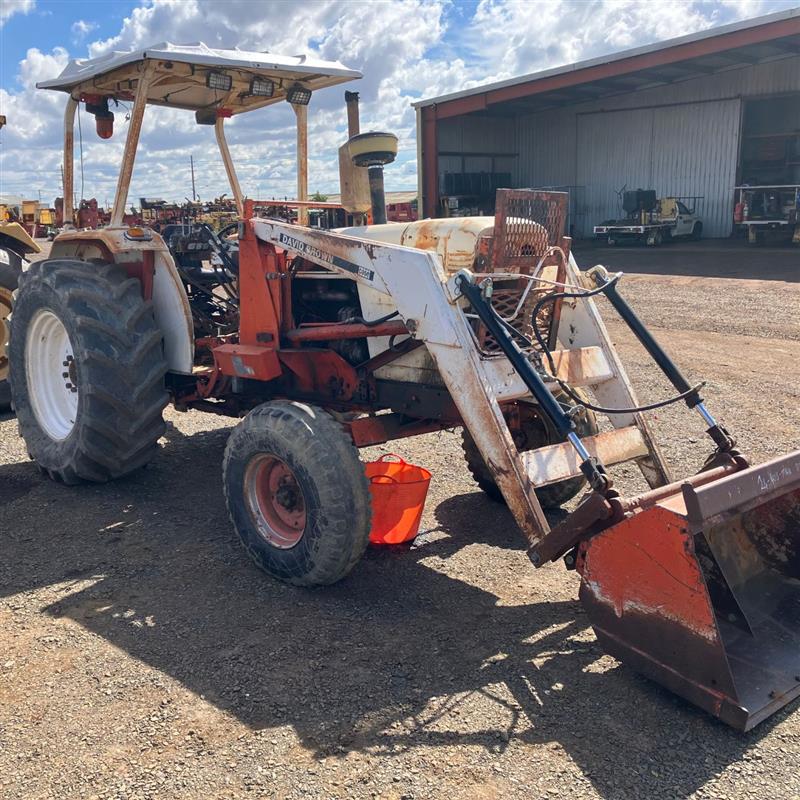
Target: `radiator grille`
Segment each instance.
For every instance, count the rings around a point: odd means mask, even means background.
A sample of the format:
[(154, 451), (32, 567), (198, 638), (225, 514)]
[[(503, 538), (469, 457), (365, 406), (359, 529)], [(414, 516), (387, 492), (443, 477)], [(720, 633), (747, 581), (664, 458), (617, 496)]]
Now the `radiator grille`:
[[(568, 243), (564, 236), (568, 197), (566, 193), (529, 190), (499, 189), (497, 193), (495, 221), (489, 261), (489, 272), (531, 274), (549, 247), (560, 246), (569, 256)], [(534, 306), (543, 296), (557, 292), (558, 288), (534, 285), (529, 292), (523, 307), (510, 323), (513, 328), (534, 343), (534, 349), (539, 349), (533, 334), (534, 323), (550, 347), (554, 346), (561, 305), (561, 299), (542, 307), (535, 321), (531, 319)], [(492, 302), (498, 313), (505, 318), (513, 314), (529, 281), (520, 279), (513, 288), (499, 288), (494, 291)], [(475, 331), (482, 351), (490, 355), (500, 352), (497, 343), (480, 322), (475, 321)], [(548, 270), (556, 281), (563, 282), (565, 278), (565, 264), (556, 256), (544, 259), (544, 266), (558, 264), (558, 270)]]

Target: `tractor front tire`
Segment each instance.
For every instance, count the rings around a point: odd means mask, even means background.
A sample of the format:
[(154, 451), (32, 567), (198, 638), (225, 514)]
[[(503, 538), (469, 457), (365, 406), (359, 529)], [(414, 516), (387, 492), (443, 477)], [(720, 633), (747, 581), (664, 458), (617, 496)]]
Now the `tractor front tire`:
[(167, 370), (161, 333), (155, 322), (151, 302), (143, 300), (140, 284), (117, 265), (68, 259), (53, 259), (34, 263), (21, 277), (11, 322), (10, 357), (10, 380), (19, 429), (33, 460), (54, 479), (69, 484), (110, 481), (128, 474), (147, 463), (156, 452), (158, 439), (164, 432), (162, 413), (168, 399), (163, 379)]
[(300, 586), (328, 585), (337, 582), (348, 574), (362, 556), (368, 543), (371, 519), (371, 505), (368, 481), (358, 451), (345, 431), (328, 413), (314, 406), (288, 401), (275, 401), (260, 406), (251, 411), (230, 435), (224, 455), (223, 481), (227, 507), (234, 526), (246, 550), (259, 567), (274, 578)]
[[(493, 501), (504, 503), (504, 498), (474, 441), (465, 428), (462, 433), (462, 445), (468, 469), (480, 489)], [(515, 440), (520, 453), (561, 442), (552, 426), (548, 425), (541, 416), (532, 416), (522, 424), (522, 428)], [(557, 509), (581, 492), (586, 484), (585, 479), (581, 476), (568, 479), (536, 489), (537, 498), (543, 509)], [(599, 429), (593, 412), (584, 408), (581, 413), (574, 416), (575, 432), (582, 438), (597, 434)], [(563, 404), (574, 405), (573, 401), (561, 390), (555, 393), (557, 400)], [(581, 397), (581, 390), (574, 390)]]

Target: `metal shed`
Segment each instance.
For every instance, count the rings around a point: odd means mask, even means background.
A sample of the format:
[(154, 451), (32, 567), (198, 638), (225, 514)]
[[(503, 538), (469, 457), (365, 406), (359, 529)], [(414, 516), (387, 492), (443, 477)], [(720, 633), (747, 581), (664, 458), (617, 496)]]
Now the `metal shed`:
[(700, 209), (708, 236), (721, 237), (731, 234), (735, 185), (756, 181), (800, 183), (800, 7), (613, 55), (416, 102), (420, 196), (426, 216), (439, 216), (460, 206), (472, 213), (490, 213), (494, 186), (563, 188), (570, 191), (570, 228), (575, 236), (591, 235), (592, 225), (620, 213), (620, 188), (653, 188), (662, 196), (704, 196)]

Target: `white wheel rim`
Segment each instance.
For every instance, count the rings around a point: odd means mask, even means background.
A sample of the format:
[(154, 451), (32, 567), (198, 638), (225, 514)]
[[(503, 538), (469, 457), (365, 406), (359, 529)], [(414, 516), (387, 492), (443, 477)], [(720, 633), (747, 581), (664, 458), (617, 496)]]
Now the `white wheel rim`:
[(26, 370), (28, 393), (34, 413), (40, 426), (50, 438), (59, 441), (68, 437), (75, 424), (78, 406), (77, 378), (73, 347), (66, 329), (56, 314), (48, 309), (40, 309), (34, 315), (29, 324), (26, 336)]

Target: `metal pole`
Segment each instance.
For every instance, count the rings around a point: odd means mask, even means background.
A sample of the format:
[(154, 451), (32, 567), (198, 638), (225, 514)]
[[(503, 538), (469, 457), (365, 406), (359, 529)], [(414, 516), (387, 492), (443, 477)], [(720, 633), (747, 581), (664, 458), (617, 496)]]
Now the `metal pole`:
[(191, 171), (192, 191), (192, 195), (193, 201), (197, 201), (196, 200), (195, 177), (193, 163), (193, 157), (194, 156), (190, 155), (190, 167)]
[[(296, 115), (297, 129), (297, 199), (305, 202), (308, 198), (308, 149), (307, 126), (307, 116), (308, 106), (293, 104), (292, 107)], [(298, 211), (297, 223), (304, 226), (308, 225), (308, 211), (307, 207), (299, 206)]]
[(368, 172), (373, 224), (385, 224), (387, 220), (386, 205), (384, 187), (384, 174), (382, 165), (373, 165), (368, 167)]
[(218, 145), (237, 208), (237, 212), (240, 218), (244, 216), (243, 197), (238, 179), (224, 133), (224, 117), (217, 117), (215, 125), (215, 131)]
[(152, 67), (150, 62), (145, 62), (145, 66), (138, 80), (137, 87), (126, 140), (111, 216), (110, 227), (118, 227), (122, 225), (130, 182), (132, 175), (136, 152), (140, 135), (144, 113), (147, 102), (147, 95), (152, 76)]
[(63, 182), (63, 218), (62, 223), (65, 228), (73, 228), (73, 213), (74, 151), (74, 124), (78, 101), (70, 96), (66, 106), (64, 118), (64, 151), (62, 172)]

